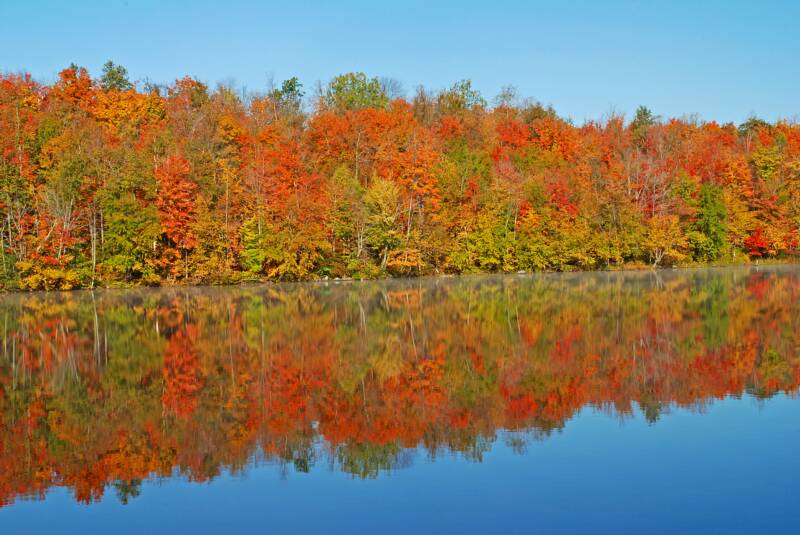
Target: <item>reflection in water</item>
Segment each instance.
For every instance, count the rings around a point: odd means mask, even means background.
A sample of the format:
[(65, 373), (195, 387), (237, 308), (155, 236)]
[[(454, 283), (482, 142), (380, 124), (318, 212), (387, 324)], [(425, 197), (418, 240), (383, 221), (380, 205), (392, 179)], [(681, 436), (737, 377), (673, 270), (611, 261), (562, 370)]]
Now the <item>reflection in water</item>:
[(672, 272), (488, 277), (354, 283), (3, 295), (0, 300), (0, 505), (22, 496), (42, 496), (52, 485), (68, 486), (78, 501), (90, 502), (113, 490), (123, 503), (138, 496), (143, 479), (180, 475), (194, 481), (205, 481), (225, 471), (244, 472), (253, 460), (278, 462), (302, 472), (330, 466), (358, 477), (376, 477), (383, 471), (411, 466), (419, 446), (432, 457), (446, 450), (478, 462), (500, 434), (517, 450), (557, 429), (587, 404), (625, 416), (638, 404), (651, 423), (672, 406), (701, 408), (713, 399), (747, 392), (759, 397), (797, 390), (800, 380), (800, 269), (787, 267), (757, 270), (745, 268)]

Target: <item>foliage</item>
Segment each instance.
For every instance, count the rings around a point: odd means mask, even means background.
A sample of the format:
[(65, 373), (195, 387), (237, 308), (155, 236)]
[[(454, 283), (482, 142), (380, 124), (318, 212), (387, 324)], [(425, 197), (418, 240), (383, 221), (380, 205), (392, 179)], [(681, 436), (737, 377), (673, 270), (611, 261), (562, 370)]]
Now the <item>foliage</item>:
[(697, 212), (697, 219), (694, 226), (695, 232), (691, 237), (694, 247), (696, 259), (703, 261), (714, 261), (724, 254), (727, 241), (725, 222), (726, 210), (721, 197), (721, 192), (718, 187), (710, 184), (705, 184), (700, 188)]
[(317, 106), (305, 106), (303, 84), (294, 76), (261, 95), (243, 99), (235, 88), (223, 84), (213, 89), (187, 76), (166, 87), (135, 87), (123, 66), (108, 62), (96, 80), (83, 68), (72, 64), (49, 86), (22, 74), (0, 74), (0, 288), (62, 288), (172, 283), (218, 283), (250, 279), (299, 280), (320, 277), (365, 277), (487, 271), (609, 269), (629, 265), (786, 258), (796, 254), (800, 241), (800, 125), (752, 118), (738, 127), (686, 119), (662, 119), (642, 105), (628, 123), (619, 115), (577, 126), (533, 100), (520, 98), (514, 88), (504, 88), (492, 107), (467, 79), (438, 92), (422, 88), (407, 102), (397, 81), (352, 73), (337, 76), (319, 90)]
[(126, 91), (133, 88), (133, 84), (128, 80), (127, 69), (120, 65), (116, 65), (110, 60), (103, 65), (103, 73), (99, 81), (99, 84), (102, 89), (106, 91), (114, 90), (119, 91)]
[(369, 108), (383, 108), (388, 102), (388, 98), (384, 92), (379, 79), (375, 78), (369, 78), (363, 73), (347, 73), (335, 77), (329, 84), (324, 96), (325, 105), (339, 112)]

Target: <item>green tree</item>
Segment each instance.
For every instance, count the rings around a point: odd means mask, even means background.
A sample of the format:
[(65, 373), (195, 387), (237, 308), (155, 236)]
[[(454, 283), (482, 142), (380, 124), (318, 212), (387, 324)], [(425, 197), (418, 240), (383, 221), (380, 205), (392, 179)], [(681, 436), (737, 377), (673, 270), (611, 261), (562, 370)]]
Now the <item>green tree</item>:
[(695, 251), (695, 259), (703, 261), (713, 261), (721, 257), (727, 244), (726, 209), (722, 199), (722, 192), (720, 188), (711, 184), (705, 184), (700, 187), (697, 211), (697, 217), (694, 227), (695, 232), (688, 236)]
[(329, 197), (331, 205), (330, 221), (333, 237), (334, 252), (355, 258), (360, 257), (364, 249), (365, 241), (366, 207), (364, 203), (364, 189), (354, 175), (346, 166), (343, 165), (337, 168), (330, 180), (329, 189)]
[(389, 100), (382, 88), (379, 78), (368, 78), (363, 72), (339, 75), (331, 80), (323, 96), (326, 106), (339, 112), (369, 108), (384, 108)]
[(760, 129), (768, 129), (770, 125), (765, 121), (755, 116), (751, 116), (744, 122), (739, 125), (738, 130), (740, 136), (747, 137), (755, 133)]
[(292, 77), (282, 82), (281, 87), (271, 91), (269, 95), (275, 102), (282, 111), (296, 114), (301, 112), (302, 108), (302, 100), (305, 94), (302, 88), (302, 84), (297, 77)]
[(156, 246), (161, 234), (161, 229), (156, 208), (152, 205), (143, 206), (132, 194), (124, 194), (119, 197), (112, 197), (103, 204), (106, 217), (102, 255), (101, 269), (110, 280), (143, 280), (148, 283), (157, 280), (154, 270), (153, 261), (156, 250)]
[(636, 111), (634, 119), (630, 122), (630, 128), (634, 143), (638, 146), (642, 146), (649, 130), (653, 126), (658, 123), (658, 117), (653, 114), (650, 109), (645, 106), (639, 106)]
[(258, 274), (262, 271), (266, 255), (264, 248), (264, 244), (263, 235), (260, 231), (258, 218), (254, 216), (244, 221), (241, 227), (241, 242), (242, 250), (239, 255), (239, 260), (241, 267), (251, 274)]
[(457, 82), (447, 90), (440, 93), (437, 100), (440, 109), (447, 114), (454, 114), (463, 111), (470, 110), (477, 107), (485, 107), (487, 103), (478, 90), (473, 89), (471, 80), (465, 79)]
[(119, 91), (125, 91), (133, 88), (133, 84), (129, 81), (127, 71), (123, 66), (114, 64), (113, 61), (109, 60), (103, 65), (103, 73), (99, 82), (102, 89), (106, 91), (116, 90)]

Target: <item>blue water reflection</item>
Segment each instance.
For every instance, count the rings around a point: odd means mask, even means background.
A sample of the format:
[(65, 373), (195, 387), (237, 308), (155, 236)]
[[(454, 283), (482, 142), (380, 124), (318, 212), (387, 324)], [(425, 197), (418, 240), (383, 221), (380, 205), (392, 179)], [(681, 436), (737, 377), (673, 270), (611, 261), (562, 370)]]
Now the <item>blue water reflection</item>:
[(0, 533), (351, 533), (355, 532), (716, 533), (791, 532), (799, 525), (800, 441), (800, 268), (743, 268), (662, 273), (436, 279), (341, 285), (305, 285), (2, 296), (0, 303), (0, 416)]

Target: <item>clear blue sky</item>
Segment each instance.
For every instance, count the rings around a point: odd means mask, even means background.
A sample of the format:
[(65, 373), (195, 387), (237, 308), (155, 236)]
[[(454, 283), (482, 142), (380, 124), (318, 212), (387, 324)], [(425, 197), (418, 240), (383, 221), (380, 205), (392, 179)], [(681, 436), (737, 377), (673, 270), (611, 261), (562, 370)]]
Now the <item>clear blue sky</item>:
[(549, 1), (444, 1), (360, 2), (343, 0), (290, 2), (97, 0), (93, 1), (0, 0), (0, 71), (28, 71), (41, 81), (52, 81), (58, 71), (73, 62), (87, 67), (95, 76), (108, 58), (127, 67), (132, 78), (168, 82), (187, 74), (209, 83), (231, 81), (250, 90), (262, 90), (268, 81), (298, 76), (310, 92), (316, 82), (350, 70), (400, 79), (410, 96), (419, 83), (436, 90), (468, 77), (489, 101), (503, 85), (516, 85), (521, 95), (534, 97), (579, 123), (615, 111), (629, 114), (642, 103), (661, 116), (679, 116), (697, 112), (703, 119), (740, 122), (753, 113), (767, 119), (800, 117), (800, 1)]

